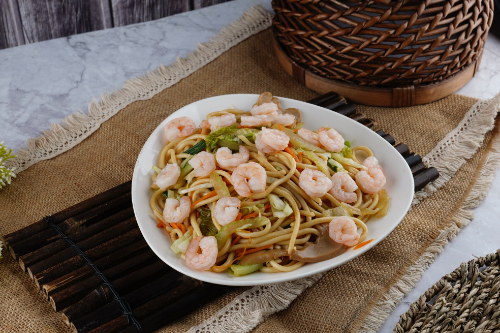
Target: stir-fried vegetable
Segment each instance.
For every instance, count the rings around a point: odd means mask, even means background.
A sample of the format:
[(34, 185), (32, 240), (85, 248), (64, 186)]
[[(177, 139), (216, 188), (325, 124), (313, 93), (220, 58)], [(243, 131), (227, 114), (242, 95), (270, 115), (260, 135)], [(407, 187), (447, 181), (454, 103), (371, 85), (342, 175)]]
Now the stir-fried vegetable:
[(200, 232), (201, 230), (203, 236), (214, 236), (218, 233), (217, 229), (213, 223), (211, 215), (211, 211), (208, 207), (204, 206), (202, 206), (197, 209), (200, 214), (201, 223), (200, 224)]
[(352, 166), (363, 170), (367, 170), (368, 168), (362, 165), (357, 163), (353, 160), (348, 158), (343, 157), (341, 154), (337, 153), (332, 153), (332, 158), (338, 162), (342, 164)]
[(188, 163), (189, 161), (192, 157), (188, 157), (190, 158), (187, 158), (182, 162), (180, 166), (181, 172), (177, 182), (173, 187), (176, 189), (178, 189), (185, 185), (186, 178), (185, 180), (186, 177), (194, 168)]
[(347, 173), (347, 172), (341, 164), (336, 161), (332, 159), (328, 159), (327, 164), (330, 169), (331, 169), (335, 172), (342, 172)]
[(268, 196), (273, 214), (274, 217), (283, 218), (288, 216), (293, 213), (293, 210), (288, 203), (284, 201), (276, 195), (274, 194), (269, 194)]
[(330, 174), (328, 170), (328, 167), (325, 161), (324, 161), (320, 158), (313, 152), (309, 151), (304, 151), (304, 155), (312, 161), (318, 168), (321, 171), (327, 176), (330, 177)]
[(181, 254), (185, 253), (192, 239), (192, 234), (190, 230), (188, 230), (183, 236), (175, 241), (170, 247), (172, 251), (176, 254)]
[(231, 196), (228, 188), (226, 184), (222, 179), (221, 176), (218, 175), (216, 171), (213, 171), (210, 175), (210, 180), (215, 190), (219, 196), (219, 198), (227, 197)]
[(243, 219), (238, 221), (234, 221), (228, 224), (221, 228), (215, 236), (217, 240), (219, 250), (223, 247), (227, 240), (235, 231), (240, 230), (251, 228), (256, 228), (264, 225), (270, 220), (266, 217), (261, 217), (257, 217), (252, 219)]
[(351, 212), (350, 212), (345, 208), (341, 206), (339, 206), (332, 209), (330, 209), (323, 211), (323, 215), (326, 216), (347, 216), (351, 217), (353, 216)]
[(390, 198), (384, 188), (378, 193), (379, 195), (379, 201), (376, 208), (380, 208), (380, 210), (373, 216), (378, 218), (383, 217), (386, 215), (389, 208), (390, 200)]
[(234, 134), (238, 130), (237, 125), (233, 125), (228, 127), (224, 127), (217, 130), (208, 135), (205, 139), (207, 152), (211, 152), (215, 151), (218, 146), (220, 141), (223, 140), (226, 142), (231, 142), (238, 143), (239, 139), (235, 138)]
[(239, 129), (233, 134), (237, 137), (241, 135), (242, 135), (250, 141), (250, 142), (255, 143), (255, 136), (258, 131), (254, 129), (246, 128), (242, 128), (240, 129)]
[(231, 265), (230, 268), (229, 272), (233, 274), (233, 275), (237, 277), (240, 276), (247, 275), (256, 271), (263, 267), (263, 264), (254, 264), (250, 265)]
[(194, 155), (206, 148), (206, 142), (203, 140), (200, 141), (193, 146), (187, 150), (182, 153)]
[(300, 148), (304, 150), (305, 151), (310, 151), (323, 153), (326, 151), (325, 150), (306, 141), (292, 130), (284, 127), (283, 131), (290, 137), (290, 141), (293, 145), (296, 148)]
[[(340, 154), (344, 155), (343, 156), (343, 157), (348, 158), (352, 158), (353, 154), (352, 155), (352, 151), (349, 146), (345, 145), (341, 151), (340, 150)], [(348, 142), (350, 141), (345, 141)]]

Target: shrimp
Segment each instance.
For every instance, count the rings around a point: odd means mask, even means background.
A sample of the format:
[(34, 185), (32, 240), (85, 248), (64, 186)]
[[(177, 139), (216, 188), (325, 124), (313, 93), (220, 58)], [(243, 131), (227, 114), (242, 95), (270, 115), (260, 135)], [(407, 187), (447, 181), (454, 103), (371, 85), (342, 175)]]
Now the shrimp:
[(181, 118), (176, 118), (170, 121), (166, 124), (164, 129), (167, 140), (171, 142), (179, 138), (187, 137), (193, 133), (196, 128), (195, 122), (188, 117), (179, 117)]
[(211, 131), (213, 131), (221, 127), (227, 127), (232, 125), (236, 123), (236, 116), (232, 113), (228, 113), (220, 116), (211, 117), (208, 121), (210, 123), (211, 127)]
[(344, 216), (334, 217), (329, 224), (329, 235), (332, 240), (338, 243), (343, 244), (347, 246), (353, 246), (357, 244), (359, 240), (360, 236), (357, 231), (357, 227), (354, 221), (350, 217)]
[(197, 154), (188, 162), (195, 170), (194, 177), (205, 177), (207, 176), (216, 169), (215, 159), (213, 154), (203, 151)]
[(210, 127), (211, 127), (209, 122), (207, 120), (203, 120), (200, 124), (200, 128), (205, 129), (210, 129)]
[(353, 192), (358, 188), (358, 187), (355, 181), (347, 174), (342, 172), (338, 172), (331, 177), (332, 185), (330, 192), (336, 199), (342, 202), (349, 203), (357, 201), (357, 194)]
[(222, 168), (227, 170), (232, 171), (239, 165), (248, 162), (249, 158), (249, 150), (244, 145), (240, 145), (239, 149), (239, 153), (233, 154), (231, 150), (226, 147), (222, 147), (217, 150), (216, 154), (216, 158), (218, 165)]
[(233, 222), (236, 218), (240, 210), (241, 202), (238, 198), (234, 197), (224, 197), (219, 199), (216, 204), (213, 211), (213, 215), (219, 224), (223, 226)]
[(261, 126), (265, 124), (272, 123), (274, 120), (274, 114), (265, 114), (267, 115), (249, 116), (242, 116), (240, 125), (246, 127), (254, 127)]
[(368, 168), (372, 168), (373, 167), (378, 168), (382, 170), (381, 166), (380, 166), (379, 162), (376, 157), (372, 156), (368, 156), (361, 164)]
[(254, 162), (248, 162), (250, 163), (241, 164), (233, 171), (232, 176), (232, 180), (234, 188), (238, 194), (244, 197), (250, 197), (251, 193), (260, 193), (265, 191), (267, 176), (265, 169), (259, 164)]
[(344, 145), (344, 140), (342, 136), (335, 130), (333, 129), (329, 129), (328, 132), (325, 128), (321, 127), (318, 131), (318, 135), (319, 141), (321, 144), (323, 146), (328, 150), (332, 152), (339, 152), (343, 149)]
[(278, 113), (279, 109), (278, 105), (272, 102), (268, 102), (270, 103), (264, 103), (260, 105), (254, 105), (250, 111), (253, 116), (261, 115), (266, 114)]
[(302, 128), (300, 129), (299, 129), (297, 133), (301, 138), (310, 143), (314, 145), (319, 146), (318, 135), (315, 133), (309, 130)]
[(368, 168), (368, 170), (362, 170), (357, 173), (355, 177), (356, 182), (359, 187), (363, 192), (371, 194), (376, 194), (382, 189), (386, 182), (386, 178), (382, 168), (375, 157), (372, 156), (365, 159), (362, 164)]
[(152, 184), (157, 186), (161, 189), (166, 189), (176, 183), (180, 175), (180, 167), (176, 164), (167, 164), (158, 174), (154, 180)]
[(274, 118), (272, 122), (274, 124), (280, 124), (285, 126), (289, 126), (294, 124), (296, 120), (296, 118), (294, 115), (290, 114), (277, 114), (272, 116)]
[(261, 132), (256, 135), (255, 143), (258, 150), (264, 153), (275, 153), (284, 150), (288, 145), (290, 138), (284, 132), (274, 129), (270, 129), (263, 127)]
[(302, 190), (308, 195), (312, 197), (316, 197), (320, 198), (324, 196), (332, 187), (332, 182), (322, 171), (305, 168), (301, 173), (299, 179), (299, 185)]
[(187, 196), (183, 196), (180, 200), (168, 198), (165, 203), (165, 207), (163, 212), (163, 216), (166, 222), (171, 223), (182, 223), (188, 216), (190, 212), (191, 206), (191, 199)]
[[(185, 257), (186, 263), (190, 268), (198, 271), (202, 271), (209, 270), (216, 262), (218, 251), (217, 241), (214, 236), (210, 236), (204, 237), (200, 236), (193, 239), (190, 243), (186, 251)], [(199, 249), (201, 249), (201, 253), (199, 253)]]

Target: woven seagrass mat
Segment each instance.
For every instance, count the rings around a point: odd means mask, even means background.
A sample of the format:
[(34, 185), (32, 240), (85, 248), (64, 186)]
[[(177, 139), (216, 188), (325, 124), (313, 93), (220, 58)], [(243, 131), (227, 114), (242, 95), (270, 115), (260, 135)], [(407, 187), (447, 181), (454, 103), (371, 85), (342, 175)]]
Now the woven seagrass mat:
[[(291, 79), (277, 62), (271, 48), (271, 33), (269, 29), (242, 42), (178, 83), (148, 100), (135, 102), (101, 125), (100, 129), (74, 148), (52, 159), (40, 162), (20, 174), (11, 185), (0, 191), (0, 234), (4, 235), (39, 220), (44, 216), (58, 211), (131, 179), (135, 162), (141, 148), (152, 131), (169, 114), (183, 106), (203, 98), (222, 94), (271, 92), (276, 95), (301, 100), (308, 100), (318, 95)], [(485, 159), (488, 144), (483, 144), (474, 157), (469, 160), (444, 187), (440, 188), (430, 199), (424, 200), (414, 208), (395, 231), (375, 248), (354, 260), (329, 272), (319, 283), (305, 292), (286, 310), (272, 316), (255, 330), (259, 332), (355, 332), (374, 304), (423, 252), (435, 238), (445, 220), (454, 214), (466, 195)], [(398, 109), (389, 109), (361, 106), (359, 111), (376, 120), (384, 130), (411, 147), (412, 151), (424, 156), (459, 123), (476, 99), (453, 95), (432, 104)], [(0, 332), (70, 332), (62, 323), (60, 314), (55, 313), (16, 262), (6, 252), (0, 264)], [(219, 299), (165, 328), (160, 332), (177, 332), (184, 331), (208, 318), (245, 289), (238, 288)], [(492, 137), (488, 133), (485, 143)]]
[(497, 252), (468, 262), (464, 262), (456, 269), (443, 277), (410, 306), (409, 310), (401, 316), (395, 329), (396, 333), (431, 332), (499, 332), (500, 326), (500, 248)]

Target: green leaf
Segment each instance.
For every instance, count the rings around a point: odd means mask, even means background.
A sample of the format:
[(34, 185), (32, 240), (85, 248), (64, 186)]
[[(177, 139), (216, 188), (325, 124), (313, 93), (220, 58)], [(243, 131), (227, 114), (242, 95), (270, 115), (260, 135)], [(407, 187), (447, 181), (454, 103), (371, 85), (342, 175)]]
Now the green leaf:
[(208, 152), (213, 152), (217, 147), (220, 140), (235, 141), (234, 135), (233, 134), (238, 130), (237, 125), (231, 125), (233, 126), (225, 127), (221, 128), (215, 131), (210, 134), (205, 138), (206, 146)]
[(213, 223), (211, 215), (211, 210), (206, 206), (202, 206), (197, 209), (200, 213), (201, 222), (200, 225), (200, 231), (202, 232), (203, 236), (214, 236), (216, 235), (218, 231), (214, 224)]

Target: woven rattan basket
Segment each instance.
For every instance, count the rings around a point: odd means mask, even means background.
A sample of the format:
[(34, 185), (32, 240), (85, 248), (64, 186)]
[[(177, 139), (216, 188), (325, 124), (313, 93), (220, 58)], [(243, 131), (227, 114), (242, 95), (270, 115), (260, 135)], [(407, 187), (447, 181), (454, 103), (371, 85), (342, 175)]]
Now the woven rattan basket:
[(493, 0), (346, 0), (273, 0), (272, 4), (275, 14), (273, 21), (274, 41), (274, 50), (281, 64), (289, 74), (308, 87), (322, 93), (334, 91), (357, 103), (384, 106), (408, 106), (431, 102), (455, 92), (472, 78), (478, 69), (484, 45), (493, 17)]

